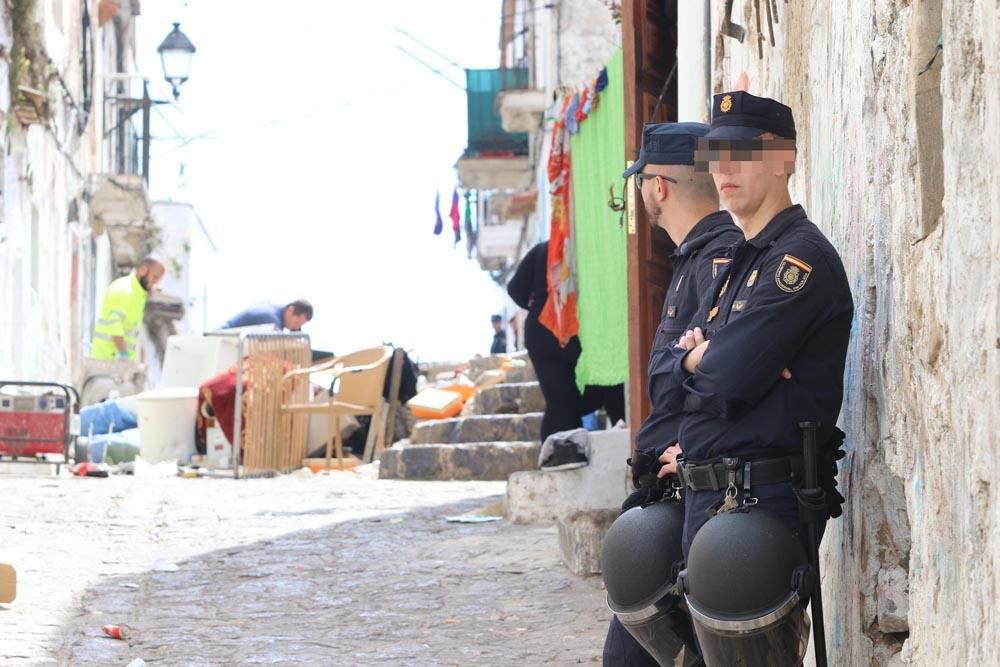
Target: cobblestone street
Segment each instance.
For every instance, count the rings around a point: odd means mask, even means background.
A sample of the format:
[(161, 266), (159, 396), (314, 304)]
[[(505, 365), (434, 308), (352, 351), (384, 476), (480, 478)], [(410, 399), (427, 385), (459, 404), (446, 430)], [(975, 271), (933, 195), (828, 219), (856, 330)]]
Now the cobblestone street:
[[(448, 523), (445, 518), (502, 502), (504, 482), (426, 482), (378, 481), (353, 472), (328, 476), (293, 476), (252, 480), (112, 477), (108, 479), (4, 478), (0, 483), (0, 561), (12, 563), (18, 570), (18, 598), (0, 609), (0, 664), (123, 665), (139, 657), (151, 665), (301, 664), (306, 665), (528, 665), (598, 663), (608, 616), (599, 578), (577, 579), (560, 564), (555, 527), (512, 525), (505, 521), (476, 524)], [(127, 642), (104, 637), (100, 628), (107, 623), (129, 626)]]

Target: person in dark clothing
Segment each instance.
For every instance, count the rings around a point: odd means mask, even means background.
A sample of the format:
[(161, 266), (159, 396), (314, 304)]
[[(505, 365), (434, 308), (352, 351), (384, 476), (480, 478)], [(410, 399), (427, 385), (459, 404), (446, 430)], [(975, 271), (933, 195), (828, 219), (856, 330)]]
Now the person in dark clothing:
[(258, 303), (242, 311), (228, 320), (221, 328), (226, 329), (267, 324), (272, 324), (279, 330), (286, 329), (293, 332), (299, 332), (304, 324), (313, 318), (313, 307), (307, 300), (299, 299), (283, 306), (267, 302)]
[[(652, 225), (662, 227), (676, 247), (671, 256), (672, 276), (662, 308), (661, 321), (656, 333), (648, 364), (647, 388), (652, 410), (636, 434), (635, 451), (631, 459), (637, 490), (625, 502), (622, 510), (656, 501), (663, 495), (664, 486), (658, 482), (659, 456), (670, 447), (676, 447), (679, 426), (684, 413), (675, 398), (684, 391), (671, 372), (674, 359), (671, 350), (703, 309), (709, 297), (714, 276), (729, 262), (729, 249), (742, 240), (743, 234), (726, 211), (719, 211), (718, 193), (710, 175), (693, 169), (696, 141), (710, 130), (702, 123), (657, 123), (644, 126), (640, 157), (623, 176), (635, 175), (637, 190)], [(604, 666), (653, 667), (658, 664), (613, 615), (603, 651)]]
[[(679, 429), (684, 471), (725, 457), (746, 462), (754, 479), (753, 466), (786, 459), (792, 468), (803, 452), (801, 422), (819, 422), (817, 441), (835, 449), (840, 444), (836, 425), (843, 397), (843, 377), (853, 314), (853, 300), (847, 275), (837, 251), (799, 205), (792, 205), (786, 175), (794, 166), (796, 132), (790, 108), (775, 101), (736, 91), (714, 96), (712, 131), (708, 136), (719, 148), (708, 161), (723, 203), (738, 220), (746, 239), (734, 249), (732, 260), (713, 283), (710, 306), (701, 326), (685, 333), (679, 343), (680, 355), (672, 373), (684, 390), (678, 398), (685, 413)], [(758, 506), (781, 519), (801, 538), (805, 533), (791, 479), (757, 483), (752, 490)], [(696, 484), (692, 476), (685, 494), (686, 511), (683, 548), (686, 555), (694, 536), (709, 517), (705, 509), (717, 503), (725, 491)], [(679, 462), (665, 451), (662, 471), (675, 471)], [(762, 147), (748, 154), (741, 149), (750, 139)], [(822, 483), (835, 486), (831, 475)], [(757, 164), (746, 164), (752, 154)]]
[(524, 341), (546, 403), (540, 435), (542, 440), (552, 433), (581, 427), (581, 397), (575, 381), (575, 366), (581, 352), (579, 340), (575, 335), (563, 348), (549, 329), (539, 322), (539, 316), (548, 297), (548, 290), (546, 277), (548, 246), (547, 240), (536, 245), (524, 256), (507, 286), (508, 293), (515, 303), (528, 311), (524, 326)]
[(490, 354), (501, 354), (507, 352), (507, 338), (503, 323), (503, 317), (498, 314), (491, 315), (491, 321), (495, 332), (490, 350)]
[(581, 411), (584, 416), (603, 408), (607, 416), (608, 426), (612, 427), (620, 421), (625, 421), (625, 404), (624, 384), (615, 385), (586, 385), (581, 395)]

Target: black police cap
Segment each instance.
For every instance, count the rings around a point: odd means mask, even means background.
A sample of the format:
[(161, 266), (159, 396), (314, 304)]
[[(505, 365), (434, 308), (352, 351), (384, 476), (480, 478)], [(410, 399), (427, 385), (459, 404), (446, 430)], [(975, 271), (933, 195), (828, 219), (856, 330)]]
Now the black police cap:
[(758, 97), (743, 91), (733, 91), (714, 95), (711, 128), (706, 139), (740, 140), (753, 138), (764, 133), (772, 133), (786, 139), (796, 139), (796, 131), (792, 111), (788, 106), (769, 98)]
[(710, 126), (695, 122), (680, 122), (678, 123), (649, 123), (644, 126), (639, 157), (623, 174), (623, 178), (628, 178), (639, 171), (648, 164), (673, 165), (693, 165), (696, 142), (708, 133)]

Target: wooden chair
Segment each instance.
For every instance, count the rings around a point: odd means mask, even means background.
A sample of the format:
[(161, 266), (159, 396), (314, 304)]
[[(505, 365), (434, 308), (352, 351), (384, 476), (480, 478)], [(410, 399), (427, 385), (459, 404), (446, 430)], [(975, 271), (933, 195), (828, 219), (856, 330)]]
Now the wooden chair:
[(296, 383), (307, 381), (310, 375), (321, 372), (338, 380), (334, 394), (316, 402), (283, 404), (281, 409), (288, 413), (325, 413), (328, 418), (329, 431), (326, 446), (326, 468), (330, 470), (334, 445), (340, 469), (344, 469), (343, 448), (340, 419), (344, 416), (371, 415), (370, 435), (374, 429), (377, 451), (384, 449), (384, 430), (382, 426), (383, 391), (386, 375), (392, 355), (392, 349), (386, 346), (378, 346), (331, 359), (312, 367), (295, 370), (285, 374), (282, 380), (283, 396), (293, 396)]

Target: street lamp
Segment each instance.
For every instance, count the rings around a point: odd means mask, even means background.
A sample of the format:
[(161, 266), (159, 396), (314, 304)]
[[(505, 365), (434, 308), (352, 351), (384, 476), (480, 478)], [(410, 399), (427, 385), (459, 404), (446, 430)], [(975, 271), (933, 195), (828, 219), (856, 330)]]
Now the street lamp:
[(173, 96), (175, 100), (179, 97), (179, 87), (188, 79), (192, 57), (196, 49), (187, 36), (179, 30), (179, 23), (173, 23), (173, 29), (164, 39), (157, 49), (160, 56), (165, 80), (172, 85)]

